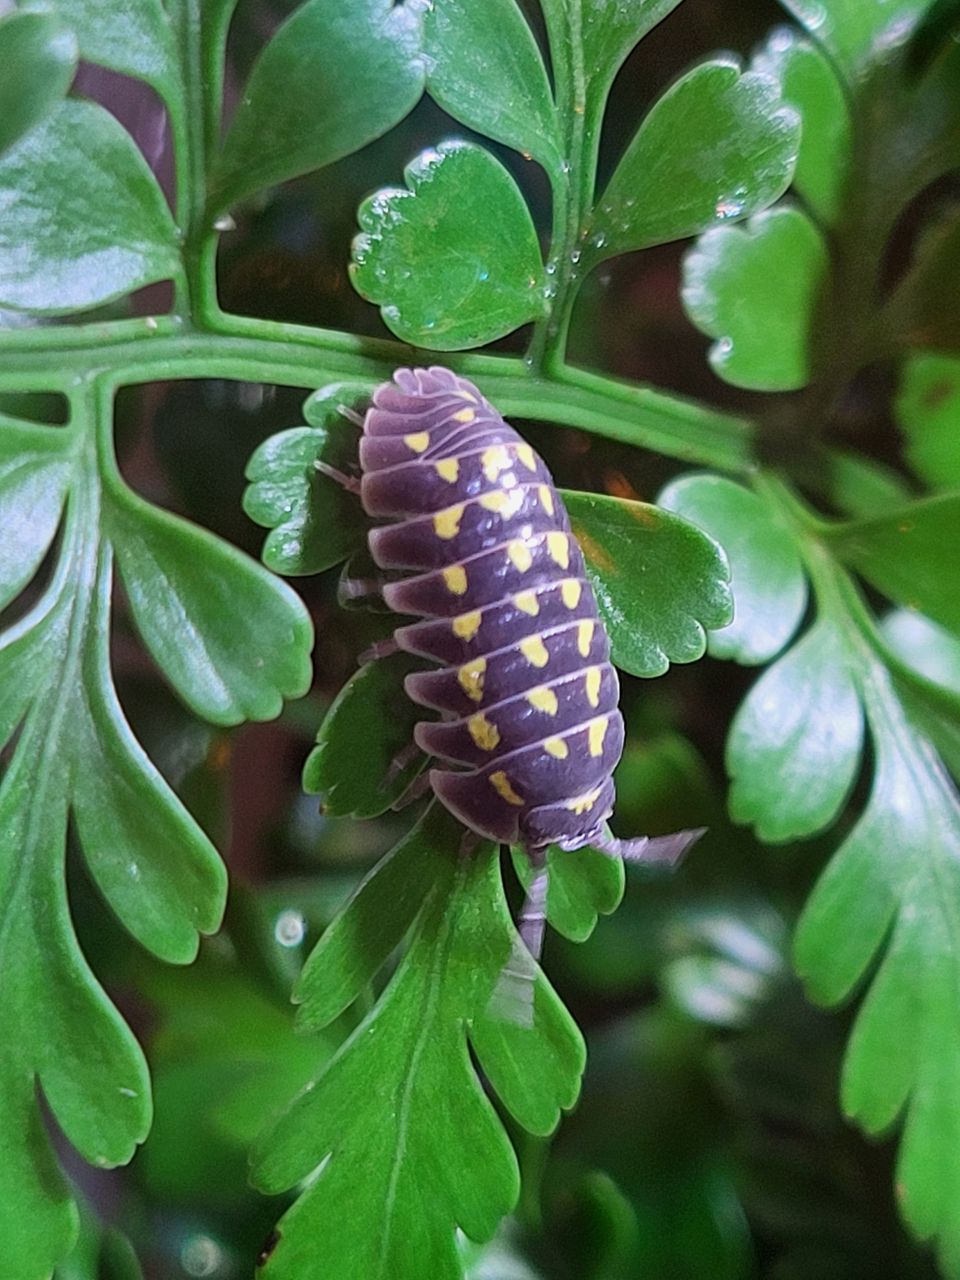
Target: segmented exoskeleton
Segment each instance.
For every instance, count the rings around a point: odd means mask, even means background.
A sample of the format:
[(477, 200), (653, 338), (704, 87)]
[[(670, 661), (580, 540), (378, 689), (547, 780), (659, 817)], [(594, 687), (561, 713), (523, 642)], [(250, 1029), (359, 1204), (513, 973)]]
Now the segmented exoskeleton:
[[(470, 382), (441, 367), (396, 370), (393, 381), (380, 385), (362, 422), (360, 496), (365, 512), (377, 522), (367, 535), (372, 558), (389, 579), (380, 586), (385, 603), (395, 612), (420, 619), (395, 628), (394, 645), (440, 665), (406, 677), (406, 692), (417, 704), (441, 712), (442, 718), (417, 724), (416, 744), (443, 764), (428, 773), (432, 792), (470, 830), (493, 841), (521, 845), (540, 868), (549, 844), (571, 851), (588, 844), (614, 855), (672, 861), (700, 832), (684, 832), (654, 840), (617, 841), (605, 829), (614, 806), (613, 772), (625, 742), (617, 674), (609, 659), (610, 645), (566, 510), (543, 461)], [(524, 938), (536, 953), (542, 933), (545, 878), (536, 879), (524, 915)]]

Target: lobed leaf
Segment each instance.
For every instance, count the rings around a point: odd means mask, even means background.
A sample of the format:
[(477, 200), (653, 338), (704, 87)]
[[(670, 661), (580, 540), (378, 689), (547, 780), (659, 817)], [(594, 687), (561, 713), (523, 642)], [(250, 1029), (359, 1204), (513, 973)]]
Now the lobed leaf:
[(829, 273), (829, 257), (825, 241), (813, 222), (797, 208), (783, 205), (754, 215), (743, 227), (717, 227), (705, 233), (685, 258), (682, 297), (687, 316), (704, 332), (718, 340), (708, 353), (711, 366), (720, 377), (733, 385), (763, 391), (794, 390), (806, 385), (811, 375), (809, 341), (819, 299)]
[[(422, 662), (401, 652), (362, 665), (341, 690), (319, 728), (317, 744), (304, 765), (303, 786), (308, 793), (324, 796), (324, 811), (335, 816), (374, 817), (388, 810), (404, 793), (424, 767), (427, 757), (413, 744), (414, 725), (428, 714), (403, 693), (403, 679), (409, 673), (422, 668)], [(357, 769), (357, 760), (364, 760), (363, 769)]]
[(261, 553), (265, 565), (277, 574), (298, 575), (318, 573), (343, 561), (363, 542), (363, 533), (368, 524), (358, 499), (316, 468), (318, 460), (350, 475), (357, 471), (359, 430), (338, 412), (341, 404), (351, 407), (370, 397), (366, 388), (335, 383), (309, 397), (303, 409), (310, 426), (295, 428), (271, 436), (254, 451), (246, 467), (247, 486), (242, 503), (249, 518), (270, 530)]
[(871, 63), (883, 60), (890, 52), (908, 41), (910, 34), (931, 4), (932, 0), (901, 0), (895, 5), (854, 0), (781, 0), (784, 6), (832, 56), (849, 82), (854, 83), (868, 72)]
[(5, 69), (0, 84), (0, 155), (43, 120), (69, 89), (77, 64), (77, 42), (73, 32), (53, 13), (36, 11), (9, 14), (0, 21), (0, 64)]
[[(545, 275), (535, 228), (523, 197), (507, 170), (487, 150), (466, 142), (447, 142), (423, 153), (405, 169), (406, 189), (382, 189), (364, 202), (357, 215), (362, 232), (354, 239), (351, 275), (357, 291), (380, 306), (384, 322), (400, 339), (435, 350), (458, 350), (494, 340), (545, 314)], [(428, 274), (419, 264), (430, 262)]]
[(960, 694), (960, 638), (921, 615), (907, 609), (899, 609), (888, 614), (882, 623), (883, 636), (890, 649), (904, 662), (929, 680)]
[(953, 573), (956, 560), (955, 544), (960, 525), (960, 494), (947, 494), (923, 499), (883, 515), (855, 522), (826, 526), (824, 534), (835, 554), (890, 599), (916, 610), (956, 632), (960, 632), (960, 598), (954, 588)]
[(905, 1124), (898, 1165), (898, 1190), (903, 1214), (920, 1239), (938, 1238), (943, 1268), (952, 1275), (960, 1265), (960, 1172), (954, 1155), (960, 1136), (960, 973), (956, 944), (960, 931), (960, 801), (931, 748), (905, 716), (886, 671), (875, 661), (861, 664), (860, 681), (878, 764), (867, 811), (825, 871), (803, 913), (796, 937), (796, 965), (817, 998), (832, 1003), (844, 998), (883, 952), (855, 1025), (844, 1068), (843, 1101), (846, 1112), (871, 1133), (883, 1132), (905, 1111)]
[(566, 490), (562, 495), (582, 551), (603, 619), (610, 635), (614, 663), (632, 674), (649, 677), (662, 674), (671, 662), (693, 662), (706, 650), (706, 629), (726, 626), (732, 617), (728, 566), (722, 549), (687, 522), (653, 505)]
[(107, 513), (107, 525), (134, 620), (148, 650), (184, 701), (201, 716), (217, 724), (236, 724), (246, 719), (267, 720), (279, 715), (283, 699), (300, 697), (310, 688), (313, 629), (308, 615), (296, 594), (246, 555), (202, 529), (147, 504), (128, 491), (117, 488)]
[[(458, 857), (460, 826), (436, 806), (421, 824), (419, 839), (405, 842), (402, 858), (428, 859), (432, 873), (410, 946), (379, 1002), (322, 1073), (257, 1144), (253, 1157), (256, 1183), (268, 1192), (286, 1189), (315, 1173), (278, 1226), (276, 1244), (263, 1264), (265, 1276), (302, 1280), (334, 1274), (345, 1280), (413, 1280), (427, 1274), (438, 1280), (458, 1280), (463, 1275), (453, 1229), (457, 1224), (474, 1241), (488, 1240), (520, 1192), (516, 1160), (491, 1104), (481, 1088), (468, 1053), (468, 1035), (490, 1080), (499, 1080), (507, 1103), (526, 1127), (544, 1132), (576, 1097), (584, 1054), (580, 1035), (541, 977), (536, 978), (533, 1026), (502, 1029), (487, 1022), (486, 1008), (508, 957), (519, 946), (504, 900), (496, 851), (487, 844), (466, 859)], [(352, 1211), (343, 1217), (344, 1196)]]
[(776, 82), (767, 76), (742, 71), (737, 61), (720, 59), (700, 65), (686, 74), (659, 99), (640, 126), (597, 205), (586, 233), (586, 257), (592, 265), (604, 258), (697, 234), (720, 222), (746, 217), (773, 202), (790, 184), (799, 147), (800, 131), (796, 112), (781, 101)]
[(6, 606), (34, 576), (50, 546), (60, 523), (73, 463), (68, 440), (55, 430), (10, 422), (0, 424), (0, 529), (4, 530), (0, 543), (0, 609)]
[(333, 163), (385, 133), (406, 116), (422, 95), (426, 76), (422, 48), (422, 2), (413, 0), (394, 5), (391, 0), (353, 0), (348, 7), (336, 0), (307, 0), (283, 23), (257, 58), (213, 173), (211, 202), (219, 210), (261, 189)]
[(734, 482), (718, 476), (701, 474), (684, 476), (666, 487), (659, 497), (659, 504), (695, 523), (718, 541), (728, 555), (734, 604), (733, 623), (709, 639), (709, 650), (712, 655), (751, 665), (767, 661), (780, 651), (797, 629), (807, 604), (807, 583), (794, 539), (756, 495)]
[(540, 49), (516, 0), (489, 0), (482, 7), (468, 0), (442, 0), (426, 9), (424, 34), (428, 92), (453, 118), (482, 134), (537, 159), (556, 181), (560, 178), (562, 147), (558, 117)]
[(763, 674), (741, 706), (733, 722), (727, 744), (727, 768), (731, 777), (730, 812), (735, 822), (753, 824), (762, 840), (775, 843), (813, 834), (835, 821), (848, 797), (860, 764), (863, 735), (863, 712), (842, 639), (832, 621), (821, 618), (792, 649)]
[(820, 50), (789, 27), (778, 27), (752, 61), (753, 69), (779, 82), (783, 100), (799, 113), (802, 129), (793, 185), (821, 223), (833, 224), (839, 216), (851, 159), (852, 123), (847, 98), (833, 66)]
[[(550, 924), (564, 937), (575, 942), (584, 942), (592, 935), (600, 915), (611, 915), (621, 903), (625, 887), (624, 865), (621, 859), (610, 856), (588, 846), (571, 853), (552, 845), (547, 852), (548, 887), (547, 894), (547, 916)], [(533, 878), (533, 872), (527, 855), (518, 847), (511, 850), (515, 872), (524, 888), (529, 888)]]
[(896, 402), (896, 415), (906, 438), (906, 455), (914, 471), (933, 488), (960, 489), (960, 432), (956, 429), (960, 416), (960, 358), (919, 352), (903, 364), (902, 380)]
[(168, 95), (174, 91), (171, 84), (176, 68), (176, 53), (171, 22), (160, 0), (125, 0), (121, 6), (113, 0), (56, 0), (56, 13), (76, 35), (81, 58), (121, 73), (146, 80)]
[[(0, 159), (0, 305), (53, 316), (107, 302), (146, 284), (173, 277), (180, 269), (177, 232), (166, 201), (145, 160), (126, 131), (104, 108), (88, 102), (66, 100)], [(62, 190), (70, 190), (69, 202), (58, 198)]]

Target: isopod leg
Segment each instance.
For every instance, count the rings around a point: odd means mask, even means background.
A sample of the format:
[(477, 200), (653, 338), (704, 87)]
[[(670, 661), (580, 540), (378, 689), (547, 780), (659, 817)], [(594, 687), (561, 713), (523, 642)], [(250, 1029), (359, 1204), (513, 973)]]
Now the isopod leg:
[(522, 946), (514, 949), (499, 978), (491, 998), (491, 1009), (495, 1015), (522, 1027), (531, 1028), (534, 1022), (537, 967), (544, 941), (549, 878), (546, 863), (546, 849), (528, 851), (533, 874), (519, 918), (518, 931)]
[(619, 840), (613, 837), (593, 841), (592, 846), (601, 852), (628, 861), (675, 865), (681, 857), (705, 832), (706, 827), (681, 831), (660, 837), (642, 837), (631, 840)]
[(319, 459), (314, 462), (315, 469), (332, 480), (346, 491), (359, 495), (361, 490), (361, 482), (359, 478), (348, 474)]

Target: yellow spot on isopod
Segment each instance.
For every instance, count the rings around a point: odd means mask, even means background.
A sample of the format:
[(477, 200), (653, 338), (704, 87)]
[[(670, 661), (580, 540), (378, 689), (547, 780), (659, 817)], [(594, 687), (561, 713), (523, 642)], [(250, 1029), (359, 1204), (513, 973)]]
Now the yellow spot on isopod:
[(547, 545), (548, 553), (554, 562), (564, 569), (569, 568), (569, 543), (565, 533), (558, 531), (552, 531), (547, 534)]
[(554, 515), (555, 509), (553, 497), (550, 487), (546, 485), (540, 485), (538, 489), (539, 493), (540, 502), (545, 511), (551, 516)]
[(403, 437), (405, 443), (414, 453), (422, 453), (428, 448), (430, 441), (429, 433), (424, 431), (416, 433), (408, 434)]
[(496, 480), (502, 471), (510, 470), (511, 458), (508, 450), (503, 445), (489, 446), (481, 455), (481, 464), (485, 477), (492, 482)]
[(451, 458), (441, 460), (435, 463), (435, 470), (440, 478), (450, 483), (454, 483), (458, 479), (459, 473), (459, 461), (455, 458)]
[(468, 391), (461, 389), (456, 393), (459, 397), (468, 401), (473, 404), (477, 403), (476, 397)]
[(484, 681), (487, 663), (485, 658), (482, 657), (462, 665), (458, 670), (457, 674), (458, 682), (468, 698), (475, 702), (481, 702), (483, 695)]
[(528, 443), (521, 443), (516, 446), (516, 454), (527, 469), (531, 471), (535, 471), (537, 466), (536, 457), (532, 448)]
[(599, 694), (601, 686), (602, 674), (600, 667), (592, 667), (586, 671), (585, 682), (586, 694), (589, 702), (594, 707), (599, 706)]
[(494, 788), (501, 797), (511, 805), (522, 806), (524, 801), (513, 788), (505, 772), (501, 770), (490, 773), (490, 781)]
[(556, 715), (558, 710), (558, 700), (554, 691), (546, 686), (538, 686), (529, 690), (526, 695), (527, 700), (534, 708), (551, 716)]
[(566, 808), (578, 815), (590, 810), (595, 804), (601, 793), (601, 788), (596, 789), (566, 802)]
[(509, 504), (510, 496), (505, 490), (494, 490), (487, 493), (481, 494), (478, 499), (480, 506), (487, 510), (497, 513), (502, 513)]
[(602, 755), (603, 745), (608, 725), (608, 716), (600, 716), (589, 722), (588, 729), (588, 736), (589, 752), (591, 756), (596, 757)]
[(567, 744), (563, 738), (555, 736), (545, 739), (543, 744), (546, 752), (557, 759), (566, 759), (570, 753)]
[(437, 512), (433, 518), (434, 529), (438, 537), (447, 540), (454, 538), (459, 532), (460, 524), (464, 511), (464, 504), (457, 504)]
[(527, 544), (518, 538), (509, 542), (507, 546), (507, 552), (508, 558), (519, 572), (526, 572), (532, 566), (532, 554)]
[(530, 636), (521, 641), (519, 647), (524, 657), (535, 667), (542, 668), (548, 664), (549, 654), (541, 636)]
[(513, 596), (513, 602), (516, 607), (531, 616), (537, 616), (539, 613), (539, 602), (536, 593), (528, 590), (517, 594)]
[(470, 423), (474, 421), (476, 417), (475, 409), (470, 408), (465, 408), (453, 414), (453, 420), (462, 423)]
[(463, 565), (453, 565), (443, 568), (443, 578), (446, 586), (453, 595), (464, 595), (467, 589), (467, 574)]
[(595, 624), (593, 620), (586, 619), (581, 621), (578, 625), (577, 633), (578, 641), (578, 648), (580, 655), (586, 657), (590, 650), (593, 638), (595, 628)]
[(579, 604), (582, 592), (582, 583), (577, 579), (564, 579), (561, 584), (561, 596), (564, 604), (571, 610), (576, 608)]
[(467, 724), (470, 735), (476, 745), (484, 751), (493, 751), (500, 742), (500, 735), (496, 726), (487, 719), (481, 711), (469, 717)]
[(472, 640), (478, 633), (481, 623), (481, 610), (474, 610), (454, 618), (452, 624), (452, 629), (457, 636), (465, 640)]

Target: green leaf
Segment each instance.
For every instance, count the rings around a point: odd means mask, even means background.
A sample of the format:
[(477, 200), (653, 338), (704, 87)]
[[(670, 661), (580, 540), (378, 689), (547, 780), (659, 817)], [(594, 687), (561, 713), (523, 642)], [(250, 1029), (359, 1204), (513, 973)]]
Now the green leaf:
[(56, 0), (56, 13), (76, 34), (82, 59), (146, 80), (168, 95), (175, 91), (170, 83), (175, 70), (175, 51), (171, 21), (160, 0), (125, 0), (121, 6), (113, 0)]
[(367, 390), (336, 383), (313, 394), (304, 405), (304, 416), (311, 426), (295, 428), (272, 435), (255, 450), (245, 470), (249, 484), (243, 496), (244, 510), (255, 522), (270, 529), (262, 551), (263, 562), (274, 572), (291, 575), (315, 574), (342, 562), (362, 544), (368, 524), (357, 496), (347, 492), (333, 480), (319, 471), (315, 464), (320, 460), (348, 474), (357, 472), (359, 430), (338, 412), (341, 404), (351, 407), (370, 396)]
[(956, 632), (960, 632), (960, 596), (955, 588), (955, 543), (960, 524), (960, 493), (919, 500), (882, 516), (862, 521), (825, 526), (823, 533), (834, 553), (891, 600), (916, 610)]
[[(506, 168), (485, 149), (463, 142), (447, 142), (423, 153), (405, 168), (406, 189), (382, 189), (364, 202), (357, 215), (362, 232), (354, 239), (351, 277), (360, 294), (380, 306), (384, 322), (400, 339), (436, 350), (458, 350), (494, 340), (545, 313), (544, 272), (537, 236), (527, 205)], [(427, 274), (419, 264), (430, 262)]]
[[(227, 889), (226, 871), (214, 848), (148, 758), (125, 720), (112, 683), (109, 664), (109, 604), (101, 599), (93, 639), (86, 652), (83, 676), (85, 694), (76, 715), (74, 748), (83, 765), (75, 775), (71, 809), (90, 872), (104, 896), (128, 931), (156, 956), (171, 963), (186, 964), (196, 957), (200, 933), (213, 933), (218, 928)], [(109, 591), (109, 573), (104, 573), (102, 590)]]
[(923, 353), (912, 356), (903, 366), (902, 380), (896, 402), (896, 415), (907, 439), (906, 452), (908, 461), (917, 474), (934, 488), (960, 488), (960, 432), (956, 429), (960, 415), (960, 358)]
[(374, 817), (386, 811), (401, 797), (426, 764), (426, 757), (413, 745), (413, 728), (427, 713), (404, 694), (403, 681), (406, 674), (422, 668), (422, 662), (400, 652), (362, 665), (339, 693), (320, 726), (316, 746), (305, 763), (303, 781), (306, 792), (324, 796), (324, 812), (336, 816)]
[(882, 60), (908, 41), (912, 29), (930, 6), (932, 0), (903, 0), (895, 5), (888, 5), (879, 0), (866, 3), (861, 0), (781, 0), (784, 6), (836, 60), (847, 80), (854, 84), (868, 69), (871, 62)]
[(846, 649), (833, 623), (823, 618), (758, 680), (737, 713), (728, 739), (727, 766), (732, 780), (729, 804), (734, 821), (753, 824), (762, 840), (775, 843), (813, 834), (834, 822), (848, 796), (860, 763), (863, 734), (863, 717), (859, 697), (847, 663)]
[(754, 390), (794, 390), (806, 385), (811, 375), (809, 339), (817, 307), (830, 267), (826, 243), (813, 222), (797, 208), (782, 206), (754, 215), (744, 227), (719, 227), (706, 232), (685, 257), (682, 299), (689, 318), (704, 332), (718, 340), (708, 353), (712, 368), (728, 383)]
[(960, 933), (960, 803), (937, 758), (903, 713), (886, 672), (876, 661), (861, 661), (860, 680), (877, 759), (875, 780), (866, 811), (821, 878), (801, 917), (796, 939), (796, 965), (817, 999), (832, 1003), (844, 999), (867, 971), (875, 974), (855, 1024), (844, 1067), (843, 1102), (845, 1112), (873, 1134), (885, 1131), (904, 1112), (905, 1124), (897, 1171), (898, 1196), (906, 1220), (921, 1240), (938, 1237), (943, 1270), (953, 1275), (960, 1265), (960, 1169), (955, 1158), (960, 1135), (960, 975), (956, 940)]
[(70, 87), (77, 63), (77, 42), (73, 32), (61, 22), (56, 14), (44, 12), (9, 13), (0, 23), (0, 64), (5, 69), (0, 84), (0, 155), (45, 118)]
[(960, 639), (923, 616), (906, 609), (892, 611), (882, 622), (882, 631), (886, 642), (896, 655), (909, 666), (933, 682), (960, 693)]
[[(431, 873), (408, 950), (378, 1003), (322, 1073), (255, 1146), (253, 1171), (259, 1187), (272, 1193), (292, 1187), (323, 1165), (278, 1226), (278, 1241), (263, 1265), (265, 1277), (302, 1280), (334, 1275), (340, 1280), (460, 1280), (462, 1271), (453, 1227), (479, 1242), (492, 1237), (500, 1217), (512, 1208), (520, 1188), (516, 1161), (502, 1127), (475, 1074), (468, 1052), (468, 1035), (484, 1073), (518, 1121), (533, 1132), (547, 1132), (576, 1097), (584, 1061), (583, 1040), (538, 970), (534, 975), (533, 1026), (499, 1023), (490, 1002), (508, 957), (524, 957), (506, 908), (495, 849), (486, 844), (467, 859), (457, 857), (462, 828), (436, 805), (394, 858), (429, 860)], [(362, 937), (355, 929), (343, 932), (344, 939)]]
[(729, 559), (735, 614), (731, 625), (710, 637), (709, 652), (716, 657), (729, 658), (748, 665), (765, 662), (777, 654), (793, 635), (803, 615), (807, 599), (807, 583), (794, 539), (756, 495), (734, 482), (718, 476), (701, 474), (684, 476), (669, 485), (658, 498), (659, 503), (699, 526), (719, 542)]
[(602, 113), (607, 92), (618, 70), (630, 52), (650, 30), (677, 8), (681, 0), (624, 0), (612, 6), (605, 0), (575, 0), (565, 8), (576, 16), (582, 48), (583, 71), (587, 82), (587, 93), (592, 115), (598, 117)]
[(837, 220), (844, 194), (852, 143), (850, 114), (844, 89), (831, 64), (819, 49), (788, 27), (778, 27), (752, 61), (752, 68), (775, 79), (780, 85), (783, 100), (799, 112), (802, 130), (793, 184), (820, 222), (830, 224)]
[(47, 428), (11, 423), (0, 423), (0, 529), (4, 530), (0, 544), (0, 608), (5, 607), (33, 577), (51, 544), (60, 522), (72, 467), (69, 442), (60, 432)]
[(887, 512), (910, 500), (911, 490), (902, 474), (892, 467), (858, 453), (832, 448), (822, 458), (825, 495), (832, 506), (849, 517), (867, 517)]
[(537, 159), (554, 178), (559, 180), (562, 150), (558, 117), (540, 50), (516, 0), (489, 0), (481, 6), (468, 0), (443, 0), (428, 7), (424, 27), (428, 92), (453, 118), (482, 134)]
[(925, 230), (920, 239), (910, 269), (900, 282), (887, 304), (887, 325), (907, 347), (960, 353), (960, 307), (956, 304), (960, 289), (960, 215), (955, 210), (953, 216), (944, 217)]
[[(0, 159), (0, 206), (5, 212), (0, 224), (0, 305), (56, 316), (106, 302), (146, 284), (174, 276), (180, 269), (176, 229), (162, 191), (130, 136), (107, 110), (91, 103), (67, 100)], [(58, 198), (63, 190), (70, 190), (69, 202)]]
[(790, 184), (799, 145), (799, 124), (795, 111), (781, 102), (776, 81), (753, 72), (743, 73), (735, 60), (720, 59), (700, 65), (685, 75), (659, 99), (640, 126), (596, 207), (587, 232), (585, 256), (592, 265), (606, 257), (698, 234), (717, 223), (745, 217), (773, 202)]
[(237, 724), (245, 719), (268, 720), (280, 714), (283, 699), (301, 697), (310, 686), (313, 628), (306, 610), (294, 592), (245, 555), (204, 530), (156, 508), (118, 486), (107, 513), (107, 525), (134, 620), (147, 648), (181, 697), (195, 712), (216, 724)]
[(601, 613), (611, 638), (613, 662), (632, 674), (649, 677), (663, 674), (671, 662), (693, 662), (706, 650), (706, 629), (726, 626), (732, 617), (728, 566), (721, 548), (686, 521), (652, 505), (566, 490), (562, 495), (582, 550)]
[[(571, 853), (552, 845), (547, 852), (548, 889), (547, 894), (547, 914), (549, 922), (561, 935), (574, 942), (585, 942), (593, 933), (600, 915), (608, 915), (615, 911), (623, 898), (625, 879), (623, 861), (587, 846)], [(511, 853), (515, 870), (524, 888), (529, 888), (534, 874), (527, 856), (520, 848), (512, 848)]]
[(212, 203), (219, 210), (258, 190), (333, 163), (384, 134), (407, 115), (422, 95), (426, 74), (422, 52), (422, 6), (414, 0), (395, 5), (389, 0), (353, 0), (348, 7), (336, 0), (307, 0), (282, 25), (257, 58), (214, 171)]

